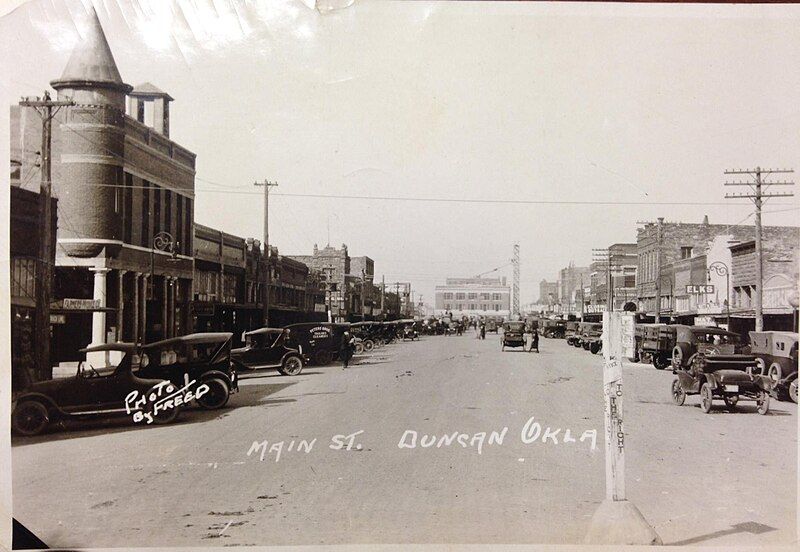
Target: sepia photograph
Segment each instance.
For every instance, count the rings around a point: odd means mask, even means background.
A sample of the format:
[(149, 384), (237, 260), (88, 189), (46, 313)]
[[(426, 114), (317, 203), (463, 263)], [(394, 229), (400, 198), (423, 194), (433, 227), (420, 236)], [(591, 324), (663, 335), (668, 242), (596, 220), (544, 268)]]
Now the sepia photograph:
[(800, 157), (800, 5), (360, 0), (0, 0), (0, 160), (11, 168), (0, 198), (2, 368), (0, 374), (0, 549), (36, 550), (257, 548), (263, 550), (561, 550), (657, 546), (790, 550), (798, 547), (798, 282), (800, 278), (800, 206), (796, 186)]

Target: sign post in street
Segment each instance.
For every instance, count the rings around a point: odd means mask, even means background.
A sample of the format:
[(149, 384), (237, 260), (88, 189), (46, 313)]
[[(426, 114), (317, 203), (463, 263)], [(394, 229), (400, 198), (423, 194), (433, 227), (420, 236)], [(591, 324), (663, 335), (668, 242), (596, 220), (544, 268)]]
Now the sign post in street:
[(623, 404), (622, 360), (623, 356), (633, 356), (634, 323), (632, 314), (606, 311), (603, 315), (602, 347), (604, 360), (603, 379), (605, 433), (606, 497), (592, 518), (585, 540), (586, 544), (645, 545), (661, 545), (661, 539), (636, 507), (626, 499), (625, 478), (625, 443)]

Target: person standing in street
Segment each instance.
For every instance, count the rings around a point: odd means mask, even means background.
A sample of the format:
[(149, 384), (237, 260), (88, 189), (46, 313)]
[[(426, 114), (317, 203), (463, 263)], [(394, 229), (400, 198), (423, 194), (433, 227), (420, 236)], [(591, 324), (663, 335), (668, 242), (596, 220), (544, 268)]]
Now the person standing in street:
[(539, 352), (538, 345), (539, 340), (539, 336), (538, 331), (536, 327), (533, 327), (532, 332), (531, 342), (531, 346), (530, 351), (536, 350), (537, 354)]
[(348, 364), (354, 353), (355, 343), (355, 339), (353, 335), (351, 335), (349, 331), (345, 331), (342, 336), (341, 351), (341, 356), (343, 364), (344, 369), (348, 368)]
[(485, 339), (486, 331), (486, 327), (484, 322), (482, 321), (480, 325), (480, 337), (481, 339)]

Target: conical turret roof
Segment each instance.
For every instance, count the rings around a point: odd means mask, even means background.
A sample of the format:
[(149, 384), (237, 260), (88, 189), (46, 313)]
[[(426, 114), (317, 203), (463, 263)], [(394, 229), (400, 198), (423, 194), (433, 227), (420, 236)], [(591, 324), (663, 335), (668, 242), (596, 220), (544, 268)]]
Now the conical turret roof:
[(78, 86), (94, 86), (118, 89), (125, 92), (131, 91), (131, 87), (123, 82), (95, 10), (91, 7), (82, 34), (82, 39), (75, 47), (61, 77), (50, 84), (55, 88)]

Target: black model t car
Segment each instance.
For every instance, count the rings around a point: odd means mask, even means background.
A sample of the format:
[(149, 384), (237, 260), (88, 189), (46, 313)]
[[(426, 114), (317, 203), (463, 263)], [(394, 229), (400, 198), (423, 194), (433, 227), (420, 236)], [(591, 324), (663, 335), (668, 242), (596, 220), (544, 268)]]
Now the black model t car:
[(141, 377), (153, 377), (167, 379), (179, 387), (195, 391), (197, 404), (206, 409), (218, 409), (227, 404), (231, 393), (238, 390), (237, 375), (231, 359), (231, 343), (232, 333), (226, 332), (216, 333), (196, 333), (155, 342), (142, 347), (140, 367), (136, 373)]
[(75, 376), (33, 383), (16, 398), (12, 413), (12, 428), (14, 432), (23, 435), (35, 435), (41, 433), (52, 422), (70, 419), (82, 419), (121, 415), (128, 415), (146, 412), (153, 423), (168, 423), (175, 419), (179, 413), (180, 407), (153, 410), (153, 401), (148, 398), (161, 389), (166, 393), (172, 393), (172, 385), (161, 378), (142, 378), (132, 373), (133, 362), (136, 358), (136, 345), (131, 343), (114, 343), (89, 347), (79, 351), (85, 353), (96, 353), (106, 360), (101, 364), (93, 365), (86, 361), (80, 361)]
[(674, 369), (690, 367), (694, 362), (702, 362), (708, 365), (750, 371), (756, 366), (755, 356), (749, 353), (747, 346), (743, 343), (739, 335), (719, 328), (698, 326), (675, 325), (671, 327), (674, 333), (674, 345), (671, 357), (671, 362)]
[(243, 339), (246, 346), (231, 350), (231, 356), (239, 369), (276, 368), (282, 375), (300, 375), (307, 361), (298, 349), (290, 347), (286, 344), (288, 333), (284, 328), (265, 328), (243, 333)]
[(311, 363), (318, 365), (326, 365), (339, 358), (342, 341), (342, 336), (349, 328), (350, 324), (342, 323), (313, 322), (309, 323), (299, 323), (290, 325), (285, 328), (288, 332), (286, 338), (286, 346), (296, 350), (310, 360)]
[(525, 330), (525, 321), (510, 321), (503, 324), (503, 334), (500, 340), (501, 342), (501, 350), (505, 350), (505, 346), (512, 347), (521, 347), (524, 349), (526, 345)]
[(711, 411), (713, 399), (722, 399), (729, 408), (733, 409), (741, 399), (756, 402), (758, 414), (767, 414), (769, 407), (769, 395), (771, 387), (771, 380), (766, 376), (752, 374), (739, 367), (724, 367), (721, 363), (711, 364), (706, 363), (701, 360), (697, 360), (689, 366), (674, 367), (672, 372), (678, 376), (673, 382), (671, 390), (673, 401), (679, 406), (683, 405), (687, 395), (701, 394), (701, 408), (706, 413)]

